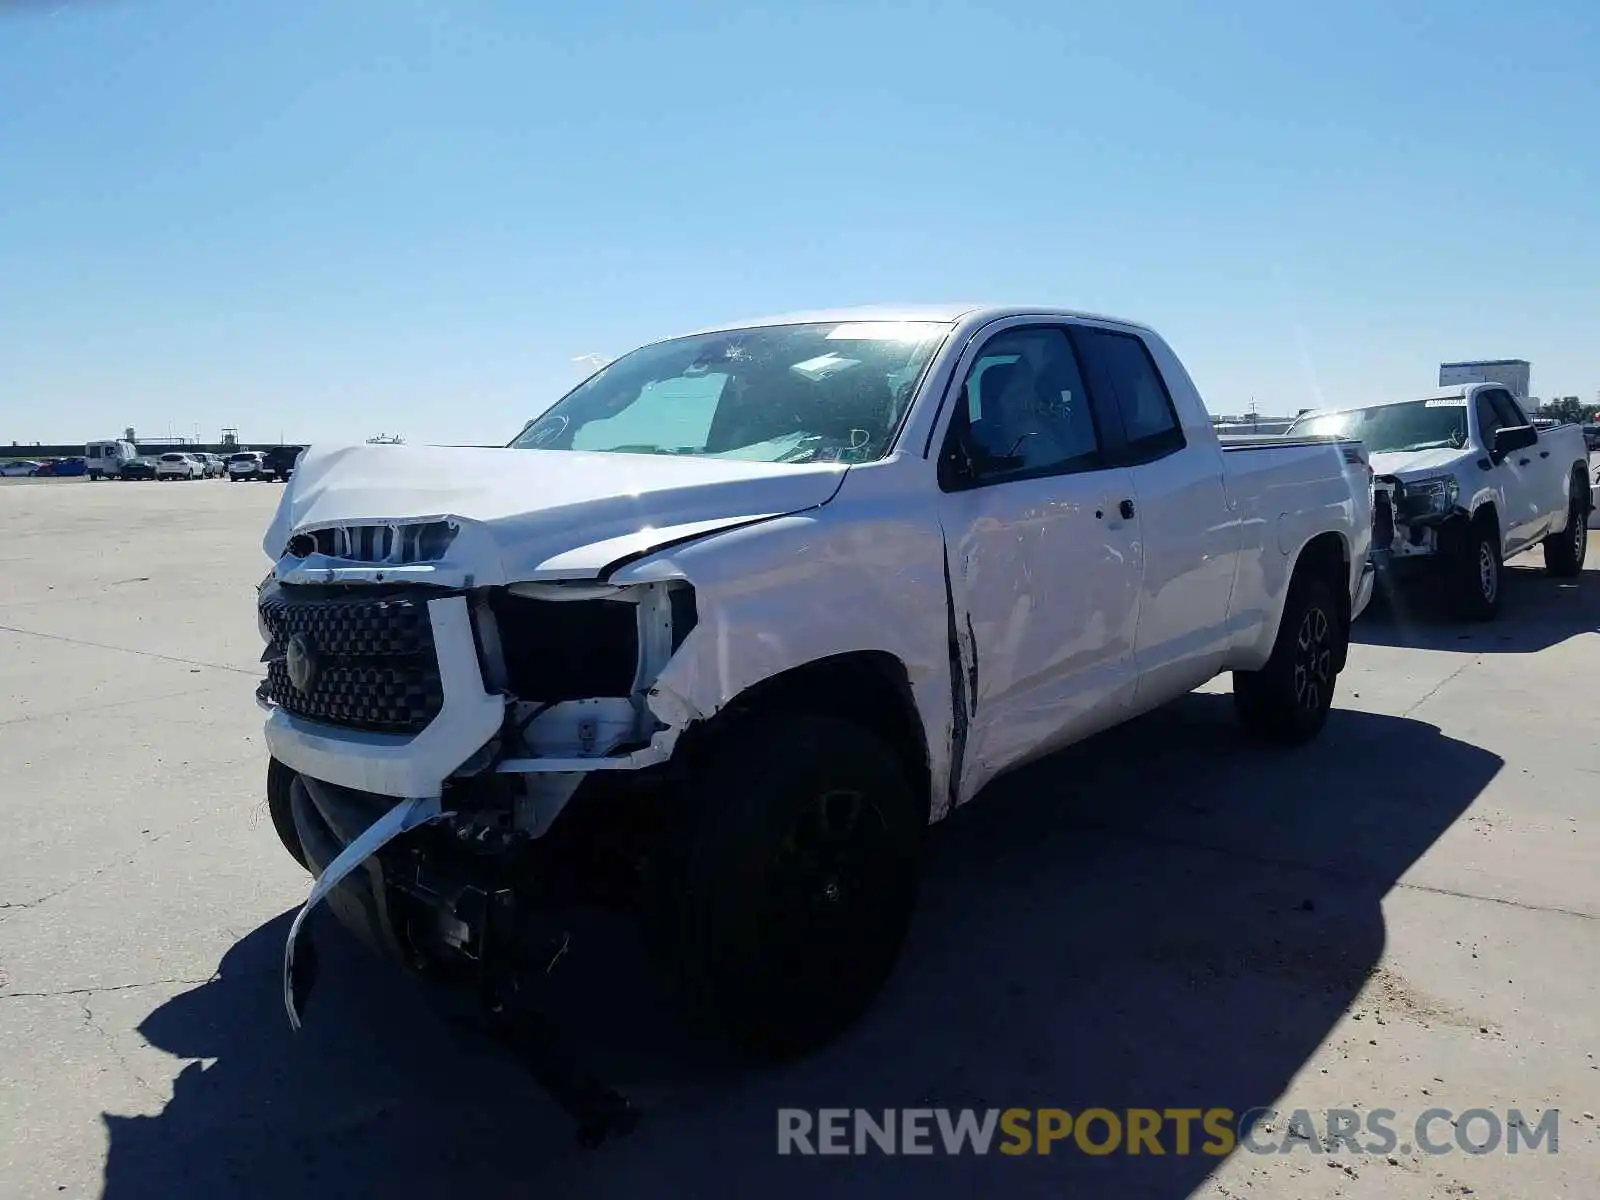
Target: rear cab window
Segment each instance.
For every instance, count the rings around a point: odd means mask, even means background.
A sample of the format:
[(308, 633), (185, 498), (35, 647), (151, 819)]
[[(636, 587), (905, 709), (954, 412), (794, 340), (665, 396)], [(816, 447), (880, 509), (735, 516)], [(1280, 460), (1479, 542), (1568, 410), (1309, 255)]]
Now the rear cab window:
[(1130, 465), (1150, 462), (1185, 448), (1186, 440), (1171, 395), (1143, 339), (1135, 333), (1077, 325), (1073, 334), (1091, 391), (1100, 409), (1114, 414), (1118, 442), (1116, 460)]

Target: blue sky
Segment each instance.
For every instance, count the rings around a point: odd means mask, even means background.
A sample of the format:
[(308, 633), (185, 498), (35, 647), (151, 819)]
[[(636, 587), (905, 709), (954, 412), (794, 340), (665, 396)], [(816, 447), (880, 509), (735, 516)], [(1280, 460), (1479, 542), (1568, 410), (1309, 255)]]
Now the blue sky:
[(105, 437), (131, 423), (142, 433), (328, 440), (399, 431), (412, 441), (503, 441), (579, 378), (581, 353), (611, 353), (713, 321), (834, 304), (962, 299), (1070, 304), (1154, 322), (1184, 356), (1214, 411), (1277, 409), (1432, 387), (1441, 359), (1514, 356), (1533, 360), (1535, 394), (1595, 397), (1600, 371), (1600, 6), (1589, 0), (1285, 3), (830, 2), (767, 4), (361, 0), (240, 4), (209, 0), (0, 1), (0, 442)]

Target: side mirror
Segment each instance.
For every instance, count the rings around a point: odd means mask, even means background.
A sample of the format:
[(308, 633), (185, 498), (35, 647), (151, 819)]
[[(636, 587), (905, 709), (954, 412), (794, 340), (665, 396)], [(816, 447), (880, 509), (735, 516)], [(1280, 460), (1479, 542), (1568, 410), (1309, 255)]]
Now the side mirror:
[(976, 481), (978, 473), (975, 455), (969, 428), (963, 421), (959, 427), (952, 427), (939, 464), (939, 475), (941, 484), (947, 491), (969, 486)]
[(1504, 458), (1513, 452), (1535, 445), (1538, 439), (1537, 429), (1531, 425), (1500, 427), (1495, 433), (1492, 454), (1498, 460)]

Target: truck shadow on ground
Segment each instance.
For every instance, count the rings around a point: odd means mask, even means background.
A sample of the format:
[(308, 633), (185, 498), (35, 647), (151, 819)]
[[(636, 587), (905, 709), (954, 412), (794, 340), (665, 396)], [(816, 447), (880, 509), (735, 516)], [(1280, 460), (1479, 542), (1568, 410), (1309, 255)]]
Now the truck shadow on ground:
[(1454, 619), (1444, 598), (1423, 581), (1375, 595), (1373, 603), (1352, 628), (1352, 642), (1368, 645), (1482, 653), (1536, 653), (1585, 633), (1600, 631), (1600, 577), (1587, 570), (1574, 579), (1549, 578), (1538, 552), (1506, 564), (1502, 576), (1503, 595), (1498, 619), (1482, 624)]
[[(604, 927), (581, 939), (556, 975), (555, 1006), (593, 1062), (643, 1103), (646, 1121), (633, 1136), (586, 1154), (573, 1149), (570, 1126), (502, 1053), (443, 1022), (429, 993), (323, 931), (325, 972), (301, 1033), (288, 1032), (277, 981), (287, 915), (254, 930), (227, 954), (215, 979), (153, 1010), (138, 1029), (157, 1048), (190, 1059), (165, 1110), (153, 1117), (107, 1116), (106, 1197), (162, 1196), (645, 1196), (986, 1195), (1188, 1197), (1219, 1161), (1199, 1154), (1093, 1157), (1061, 1144), (1050, 1157), (778, 1157), (776, 1110), (782, 1107), (1226, 1107), (1238, 1112), (1273, 1103), (1368, 984), (1405, 1021), (1407, 984), (1377, 969), (1385, 943), (1382, 898), (1497, 774), (1501, 760), (1415, 720), (1337, 710), (1320, 741), (1294, 752), (1259, 747), (1236, 730), (1228, 696), (1205, 693), (1184, 700), (1009, 778), (934, 832), (919, 919), (900, 969), (880, 1003), (858, 1029), (819, 1056), (778, 1069), (743, 1068), (707, 1052), (666, 1016), (625, 937)], [(1364, 765), (1394, 742), (1406, 746), (1377, 777)]]

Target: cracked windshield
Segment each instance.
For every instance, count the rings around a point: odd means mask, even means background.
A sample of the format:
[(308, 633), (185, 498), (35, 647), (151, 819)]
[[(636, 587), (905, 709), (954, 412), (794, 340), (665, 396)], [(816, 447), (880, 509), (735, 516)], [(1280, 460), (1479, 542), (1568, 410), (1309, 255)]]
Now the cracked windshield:
[(950, 327), (942, 323), (885, 321), (764, 327), (679, 339), (637, 350), (600, 371), (526, 428), (513, 447), (700, 456), (787, 463), (871, 461), (886, 453), (918, 378)]

